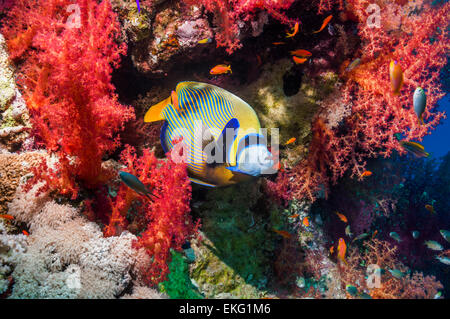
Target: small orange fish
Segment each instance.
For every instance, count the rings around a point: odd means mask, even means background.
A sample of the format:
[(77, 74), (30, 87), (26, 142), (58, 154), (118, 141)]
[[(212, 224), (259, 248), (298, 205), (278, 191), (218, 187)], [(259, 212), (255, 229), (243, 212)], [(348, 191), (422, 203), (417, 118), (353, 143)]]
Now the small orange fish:
[(431, 205), (427, 204), (426, 206), (425, 204), (425, 207), (430, 213), (434, 214), (435, 212), (434, 207)]
[(343, 238), (339, 238), (338, 249), (337, 247), (338, 254), (338, 258), (346, 264), (348, 265), (347, 261), (345, 260), (345, 256), (347, 247), (344, 239)]
[(331, 246), (329, 250), (330, 254), (332, 255), (334, 252), (334, 246)]
[(300, 58), (296, 56), (293, 56), (293, 59), (296, 64), (302, 64), (308, 60), (305, 58)]
[(14, 218), (14, 216), (6, 214), (2, 214), (4, 215), (0, 215), (0, 219), (1, 218), (9, 220), (13, 220)]
[(312, 56), (312, 53), (306, 50), (300, 49), (299, 50), (291, 51), (291, 55), (293, 55), (301, 57), (308, 57)]
[(304, 217), (302, 222), (305, 227), (309, 227), (310, 225), (308, 217)]
[(389, 71), (391, 84), (391, 88), (394, 95), (398, 95), (400, 92), (401, 88), (403, 84), (403, 72), (401, 67), (399, 63), (398, 62), (393, 60), (390, 64)]
[(231, 65), (227, 65), (229, 66), (222, 64), (216, 66), (210, 70), (210, 74), (215, 75), (225, 74), (229, 72), (231, 74), (232, 74)]
[(366, 171), (368, 170), (364, 171), (361, 175), (361, 178), (371, 176), (372, 174), (372, 172), (370, 171)]
[(321, 27), (319, 30), (312, 32), (314, 33), (318, 33), (322, 31), (327, 25), (329, 23), (333, 16), (332, 15), (328, 16), (327, 18), (325, 18)]
[(261, 55), (258, 55), (256, 56), (257, 60), (257, 65), (258, 67), (262, 65), (262, 60), (260, 56)]
[(291, 235), (289, 232), (282, 230), (281, 231), (279, 230), (274, 229), (272, 230), (283, 237), (288, 239), (292, 237), (292, 233)]
[(375, 230), (372, 236), (372, 239), (375, 238), (376, 234), (377, 236), (378, 230)]
[(295, 218), (299, 217), (299, 214), (296, 214), (289, 216), (289, 218)]
[(171, 97), (172, 103), (177, 112), (180, 112), (181, 110), (181, 108), (179, 106), (177, 93), (174, 91), (171, 92)]
[(338, 216), (340, 220), (346, 223), (348, 222), (348, 221), (345, 215), (342, 214), (338, 212), (335, 212), (337, 216)]
[(291, 138), (284, 144), (287, 145), (294, 143), (296, 140), (296, 138), (294, 137)]
[(22, 232), (25, 236), (29, 236), (29, 233), (25, 230), (22, 231)]
[(292, 33), (287, 33), (286, 38), (294, 37), (298, 32), (299, 30), (299, 24), (297, 21), (294, 26), (293, 31)]
[(274, 42), (271, 44), (276, 45), (283, 45), (286, 43), (284, 42)]

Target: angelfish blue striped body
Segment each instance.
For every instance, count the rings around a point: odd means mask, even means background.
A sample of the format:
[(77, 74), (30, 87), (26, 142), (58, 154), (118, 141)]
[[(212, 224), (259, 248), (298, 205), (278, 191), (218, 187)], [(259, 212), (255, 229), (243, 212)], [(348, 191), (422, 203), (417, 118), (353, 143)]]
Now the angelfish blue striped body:
[[(172, 150), (180, 139), (187, 150), (188, 171), (192, 182), (206, 186), (223, 186), (233, 184), (270, 171), (273, 165), (272, 156), (265, 143), (265, 138), (260, 131), (260, 124), (255, 112), (247, 103), (231, 93), (218, 87), (208, 84), (196, 82), (182, 82), (177, 85), (176, 92), (178, 106), (170, 100), (166, 103), (156, 105), (148, 111), (144, 120), (148, 122), (162, 119), (166, 120), (161, 131), (161, 144), (166, 153)], [(153, 108), (161, 108), (153, 112)]]

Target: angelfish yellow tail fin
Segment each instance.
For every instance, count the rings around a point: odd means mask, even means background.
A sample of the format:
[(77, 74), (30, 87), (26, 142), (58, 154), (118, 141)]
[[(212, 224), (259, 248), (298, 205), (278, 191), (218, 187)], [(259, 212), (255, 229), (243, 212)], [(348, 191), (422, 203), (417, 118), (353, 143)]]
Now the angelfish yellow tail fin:
[(157, 121), (164, 120), (162, 113), (163, 109), (169, 104), (171, 103), (171, 97), (169, 96), (168, 98), (152, 106), (146, 113), (144, 117), (144, 122), (153, 122)]

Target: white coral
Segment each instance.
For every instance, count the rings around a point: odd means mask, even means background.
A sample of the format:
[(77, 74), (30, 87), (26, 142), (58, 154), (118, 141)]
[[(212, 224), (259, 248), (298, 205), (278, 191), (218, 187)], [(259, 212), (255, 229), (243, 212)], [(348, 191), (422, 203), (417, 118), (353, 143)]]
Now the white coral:
[[(10, 258), (6, 260), (0, 259), (2, 266), (8, 266), (4, 273), (10, 272), (14, 268), (12, 274), (14, 282), (11, 298), (111, 298), (120, 297), (128, 287), (132, 287), (132, 273), (135, 267), (137, 254), (132, 247), (132, 242), (137, 238), (130, 233), (124, 231), (120, 236), (104, 238), (98, 225), (81, 216), (76, 208), (69, 205), (62, 205), (50, 200), (45, 192), (36, 198), (36, 187), (26, 194), (19, 188), (14, 200), (9, 204), (9, 214), (15, 216), (17, 221), (27, 222), (30, 230), (30, 236), (18, 235), (1, 235), (0, 243), (10, 250), (17, 247), (14, 259)], [(18, 242), (19, 237), (28, 243), (23, 245), (23, 249), (19, 249)], [(141, 291), (138, 295), (154, 296), (150, 293), (145, 293)], [(0, 258), (4, 258), (4, 254), (0, 251)], [(0, 289), (6, 283), (0, 282)]]

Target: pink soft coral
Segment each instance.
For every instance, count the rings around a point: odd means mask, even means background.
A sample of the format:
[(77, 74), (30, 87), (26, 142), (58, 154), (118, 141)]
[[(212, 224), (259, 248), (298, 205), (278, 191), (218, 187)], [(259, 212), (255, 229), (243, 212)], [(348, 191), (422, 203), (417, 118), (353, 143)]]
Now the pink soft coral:
[(120, 55), (126, 52), (125, 45), (117, 45), (115, 39), (119, 32), (119, 24), (109, 1), (80, 0), (76, 3), (80, 9), (80, 27), (70, 27), (67, 21), (69, 14), (66, 10), (72, 2), (68, 0), (18, 0), (9, 14), (6, 26), (2, 31), (7, 38), (12, 58), (19, 63), (22, 82), (22, 90), (28, 106), (35, 134), (43, 145), (58, 157), (58, 166), (50, 170), (44, 162), (40, 169), (35, 171), (36, 179), (45, 179), (50, 189), (56, 189), (75, 198), (78, 191), (78, 182), (87, 187), (93, 188), (104, 182), (106, 178), (101, 169), (102, 156), (116, 148), (120, 144), (116, 133), (122, 129), (124, 122), (134, 117), (132, 109), (119, 103), (110, 79), (113, 67), (117, 67), (120, 61)]

